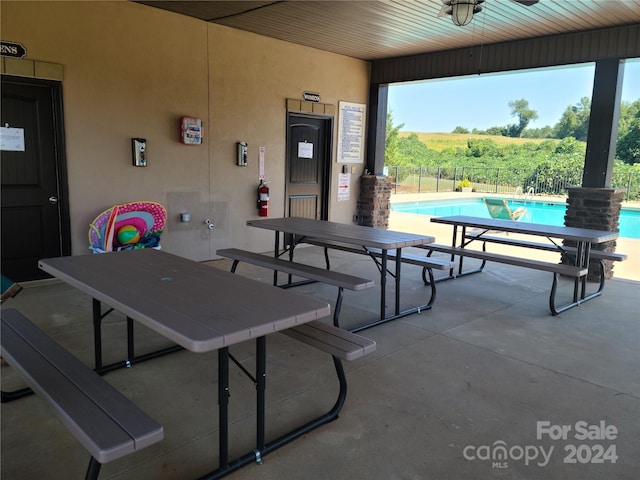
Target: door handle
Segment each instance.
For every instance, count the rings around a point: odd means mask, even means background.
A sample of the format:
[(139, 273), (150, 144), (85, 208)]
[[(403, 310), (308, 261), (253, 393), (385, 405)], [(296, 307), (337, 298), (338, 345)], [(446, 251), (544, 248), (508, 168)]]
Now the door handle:
[(51, 205), (56, 205), (58, 201), (58, 198), (54, 196), (50, 196), (48, 200)]

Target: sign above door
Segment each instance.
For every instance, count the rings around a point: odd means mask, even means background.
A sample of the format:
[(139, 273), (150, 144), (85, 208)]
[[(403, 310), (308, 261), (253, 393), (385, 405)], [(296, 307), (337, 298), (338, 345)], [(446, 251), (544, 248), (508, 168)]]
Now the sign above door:
[(311, 92), (305, 92), (307, 91), (303, 92), (303, 100), (311, 102), (318, 103), (320, 102), (321, 98), (319, 93)]
[(0, 56), (5, 57), (20, 58), (24, 58), (26, 55), (26, 48), (20, 43), (16, 42), (0, 41)]

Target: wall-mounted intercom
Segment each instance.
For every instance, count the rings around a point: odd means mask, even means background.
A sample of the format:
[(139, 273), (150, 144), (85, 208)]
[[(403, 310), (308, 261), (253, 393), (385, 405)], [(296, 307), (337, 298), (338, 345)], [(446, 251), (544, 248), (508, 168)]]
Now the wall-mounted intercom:
[(142, 138), (131, 138), (132, 146), (132, 160), (133, 166), (140, 167), (146, 167), (147, 163), (146, 146), (146, 139)]
[(238, 166), (247, 166), (248, 144), (247, 142), (236, 142), (236, 158)]

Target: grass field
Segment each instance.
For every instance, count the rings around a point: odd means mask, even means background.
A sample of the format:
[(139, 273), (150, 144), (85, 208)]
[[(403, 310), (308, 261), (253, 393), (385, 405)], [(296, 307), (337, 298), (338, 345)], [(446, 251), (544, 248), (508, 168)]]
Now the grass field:
[(408, 137), (411, 133), (415, 133), (420, 141), (426, 144), (429, 149), (439, 152), (446, 149), (467, 148), (467, 139), (490, 139), (499, 145), (510, 144), (541, 143), (549, 139), (538, 139), (516, 138), (499, 136), (472, 134), (436, 133), (412, 132), (399, 132), (399, 137)]

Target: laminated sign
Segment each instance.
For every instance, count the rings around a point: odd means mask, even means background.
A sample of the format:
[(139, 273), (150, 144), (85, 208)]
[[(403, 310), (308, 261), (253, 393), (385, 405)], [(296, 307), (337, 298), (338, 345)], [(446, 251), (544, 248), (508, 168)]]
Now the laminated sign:
[(348, 102), (339, 102), (339, 114), (337, 156), (337, 163), (364, 163), (364, 131), (365, 123), (366, 105)]

